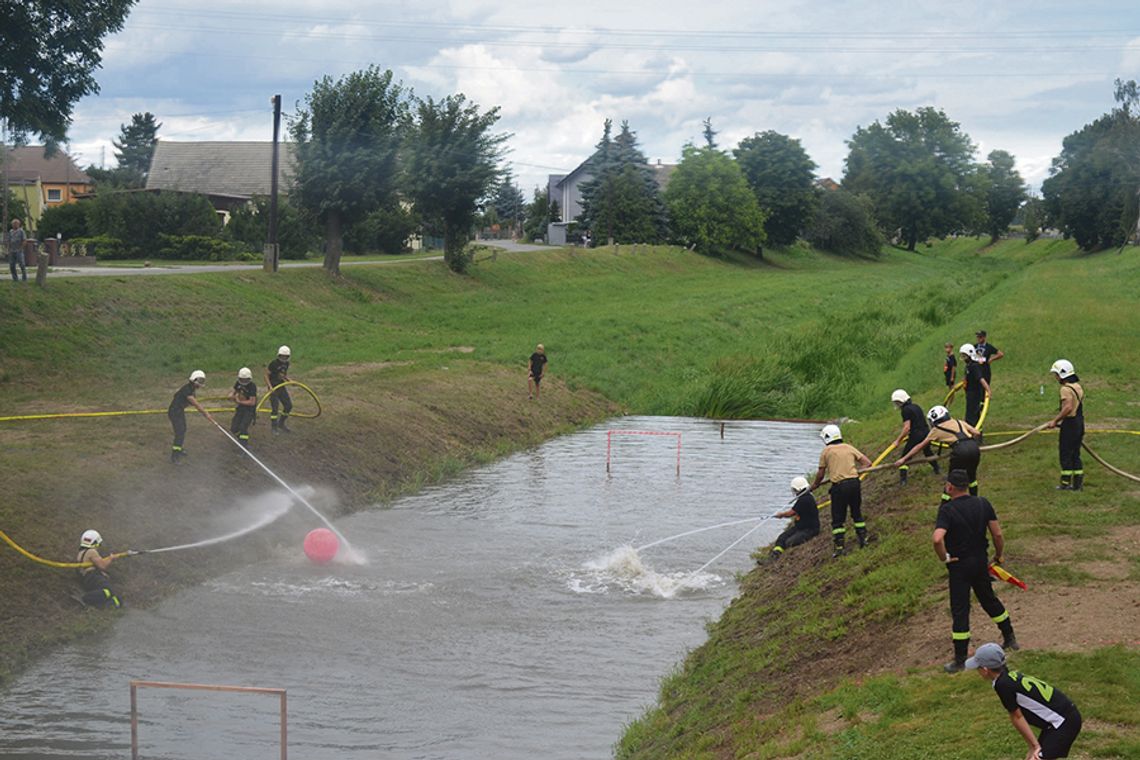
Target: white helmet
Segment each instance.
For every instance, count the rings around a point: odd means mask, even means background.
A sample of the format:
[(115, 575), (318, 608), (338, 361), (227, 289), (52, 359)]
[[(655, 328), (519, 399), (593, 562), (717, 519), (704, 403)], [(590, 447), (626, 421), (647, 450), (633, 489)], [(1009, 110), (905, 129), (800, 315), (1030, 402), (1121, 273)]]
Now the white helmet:
[(959, 349), (959, 354), (965, 355), (972, 360), (977, 358), (976, 348), (973, 344), (965, 343)]
[(103, 540), (99, 532), (90, 528), (81, 535), (80, 546), (84, 548), (92, 548), (101, 545)]
[(824, 426), (820, 433), (820, 436), (826, 445), (833, 442), (842, 440), (842, 434), (839, 426), (832, 424)]
[(200, 370), (195, 370), (190, 374), (189, 378), (190, 382), (192, 382), (200, 386), (204, 385), (206, 380), (206, 376), (204, 372)]
[(950, 418), (950, 412), (944, 405), (937, 405), (930, 408), (927, 414), (927, 418), (930, 424), (934, 425)]
[(277, 356), (283, 356), (287, 357), (291, 356), (291, 351), (288, 345), (283, 345), (278, 349)]
[(1059, 359), (1053, 363), (1050, 371), (1061, 379), (1065, 379), (1074, 374), (1075, 370), (1071, 362), (1064, 359)]
[(790, 487), (794, 494), (799, 494), (809, 489), (809, 484), (805, 477), (797, 476), (791, 480)]
[(252, 374), (251, 370), (247, 367), (242, 367), (238, 372), (238, 380), (244, 384), (248, 382), (252, 379)]
[(896, 389), (891, 395), (891, 401), (902, 404), (907, 402), (910, 400), (910, 396), (904, 389)]

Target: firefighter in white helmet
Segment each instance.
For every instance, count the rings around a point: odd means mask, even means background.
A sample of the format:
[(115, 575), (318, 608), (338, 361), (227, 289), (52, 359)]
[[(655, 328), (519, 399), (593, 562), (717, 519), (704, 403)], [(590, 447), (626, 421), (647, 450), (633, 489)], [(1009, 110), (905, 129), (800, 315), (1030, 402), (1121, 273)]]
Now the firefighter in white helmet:
[[(906, 441), (903, 451), (908, 451), (929, 434), (929, 427), (925, 416), (922, 410), (911, 398), (908, 392), (902, 389), (896, 389), (891, 396), (891, 400), (900, 411), (903, 422), (902, 427), (892, 446), (897, 446)], [(900, 485), (905, 485), (908, 479), (909, 465), (904, 464), (899, 467)], [(924, 456), (933, 457), (933, 452), (928, 443), (923, 449)], [(940, 467), (936, 460), (930, 463), (936, 476), (940, 473)]]
[[(976, 496), (978, 492), (977, 472), (980, 461), (980, 452), (981, 433), (970, 424), (952, 418), (948, 409), (941, 405), (937, 405), (928, 410), (927, 417), (930, 429), (926, 437), (910, 448), (895, 462), (896, 466), (902, 467), (921, 450), (925, 452), (931, 444), (938, 444), (940, 451), (943, 446), (950, 446), (950, 457), (948, 471), (960, 469), (966, 472), (969, 477), (967, 484), (969, 493)], [(946, 501), (949, 497), (943, 492), (942, 499)]]
[(278, 350), (276, 358), (267, 365), (265, 376), (267, 388), (271, 390), (271, 429), (274, 434), (280, 432), (289, 433), (286, 422), (293, 406), (287, 387), (276, 387), (290, 380), (288, 375), (291, 358), (291, 349), (286, 345), (281, 345)]
[(243, 367), (238, 372), (237, 379), (227, 398), (236, 404), (235, 412), (231, 421), (230, 431), (244, 446), (249, 447), (249, 429), (256, 417), (256, 407), (258, 402), (257, 387), (252, 378), (252, 372), (248, 367)]
[(76, 562), (85, 564), (77, 570), (83, 592), (81, 599), (85, 605), (95, 607), (120, 607), (121, 603), (110, 587), (109, 577), (106, 572), (109, 568), (114, 557), (110, 555), (102, 557), (98, 549), (104, 542), (98, 530), (89, 529), (82, 534)]
[(177, 464), (186, 456), (183, 445), (187, 428), (185, 413), (186, 407), (192, 405), (210, 421), (214, 422), (213, 416), (199, 403), (196, 397), (197, 390), (205, 385), (206, 379), (205, 373), (200, 370), (194, 370), (190, 375), (187, 383), (180, 387), (174, 396), (168, 408), (168, 417), (172, 425), (174, 436), (171, 452), (171, 461)]
[(970, 425), (977, 425), (981, 415), (983, 400), (990, 396), (990, 387), (985, 375), (985, 365), (977, 361), (978, 357), (974, 345), (966, 343), (962, 345), (959, 352), (963, 360), (963, 369), (966, 404), (965, 417), (965, 422)]
[(798, 498), (790, 509), (777, 513), (772, 517), (781, 518), (794, 518), (794, 520), (776, 539), (770, 554), (770, 559), (778, 559), (786, 549), (802, 544), (818, 536), (820, 529), (817, 501), (809, 488), (809, 482), (803, 476), (797, 476), (790, 482), (792, 493)]
[(834, 546), (833, 557), (840, 557), (845, 551), (846, 518), (849, 509), (853, 520), (860, 548), (865, 547), (867, 540), (867, 531), (862, 512), (861, 487), (857, 467), (871, 467), (871, 460), (857, 449), (843, 442), (841, 430), (837, 425), (829, 424), (824, 427), (820, 434), (825, 444), (819, 460), (819, 466), (810, 490), (819, 486), (826, 474), (832, 484), (829, 491), (831, 499), (832, 533)]
[(1084, 428), (1083, 402), (1085, 395), (1072, 363), (1064, 359), (1059, 359), (1052, 364), (1051, 371), (1059, 384), (1060, 404), (1058, 413), (1049, 423), (1049, 428), (1059, 428), (1059, 452), (1061, 475), (1057, 490), (1082, 490), (1084, 472), (1080, 453), (1083, 442)]

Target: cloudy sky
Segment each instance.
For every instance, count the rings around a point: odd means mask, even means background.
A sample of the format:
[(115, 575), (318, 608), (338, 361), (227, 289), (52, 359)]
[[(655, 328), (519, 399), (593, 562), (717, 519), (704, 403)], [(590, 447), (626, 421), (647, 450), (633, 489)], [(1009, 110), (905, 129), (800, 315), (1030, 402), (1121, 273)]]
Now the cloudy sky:
[(823, 176), (842, 177), (847, 140), (858, 126), (884, 119), (894, 108), (940, 107), (970, 135), (982, 156), (997, 148), (1010, 151), (1029, 184), (1038, 188), (1064, 137), (1111, 108), (1113, 79), (1140, 79), (1140, 3), (1127, 1), (915, 0), (893, 2), (853, 0), (742, 0), (560, 3), (466, 0), (363, 1), (323, 0), (139, 0), (123, 31), (107, 40), (99, 94), (82, 100), (75, 109), (70, 148), (81, 164), (114, 165), (110, 141), (134, 112), (151, 111), (162, 124), (159, 138), (174, 140), (268, 140), (271, 136), (270, 95), (280, 93), (288, 113), (324, 74), (337, 77), (372, 64), (389, 69), (418, 95), (437, 97), (460, 91), (484, 108), (501, 107), (501, 131), (511, 133), (509, 162), (526, 195), (550, 173), (567, 173), (591, 153), (606, 118), (629, 121), (649, 159), (675, 163), (685, 142), (700, 140), (702, 120), (711, 117), (721, 147), (730, 148), (754, 132), (773, 130), (799, 138)]

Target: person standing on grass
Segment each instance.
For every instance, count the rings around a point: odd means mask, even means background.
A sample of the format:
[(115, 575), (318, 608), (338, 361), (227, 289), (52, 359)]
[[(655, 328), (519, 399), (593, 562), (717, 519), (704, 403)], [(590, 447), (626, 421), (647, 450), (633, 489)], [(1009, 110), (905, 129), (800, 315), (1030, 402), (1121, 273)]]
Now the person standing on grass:
[(1060, 405), (1059, 412), (1049, 424), (1048, 428), (1059, 428), (1059, 454), (1061, 470), (1060, 483), (1056, 489), (1078, 491), (1083, 489), (1083, 465), (1080, 454), (1083, 443), (1084, 429), (1083, 401), (1085, 394), (1071, 362), (1060, 358), (1051, 366), (1051, 371), (1060, 385)]
[(1008, 612), (994, 592), (987, 561), (988, 547), (987, 532), (994, 539), (994, 565), (1001, 563), (1004, 546), (1004, 539), (998, 519), (991, 503), (986, 499), (968, 494), (969, 477), (963, 469), (950, 470), (944, 489), (949, 498), (940, 505), (932, 538), (934, 552), (947, 568), (952, 627), (954, 659), (943, 667), (947, 673), (957, 673), (965, 668), (970, 639), (970, 594), (972, 590), (979, 603), (1003, 633), (1003, 646), (1007, 649), (1019, 649)]
[(548, 361), (545, 352), (543, 344), (538, 343), (534, 352), (529, 358), (528, 365), (528, 386), (531, 400), (539, 398), (540, 392), (540, 385), (544, 371), (545, 366)]
[[(1082, 718), (1076, 704), (1058, 689), (1038, 678), (1008, 669), (1004, 649), (996, 643), (987, 643), (978, 648), (974, 656), (966, 661), (965, 668), (977, 670), (980, 677), (990, 681), (997, 696), (1008, 713), (1012, 724), (1029, 746), (1025, 760), (1050, 760), (1067, 757), (1082, 728)], [(1040, 729), (1040, 735), (1035, 737), (1032, 727)]]
[(957, 361), (954, 354), (952, 343), (945, 343), (945, 356), (943, 369), (945, 384), (948, 389), (952, 389), (956, 381), (957, 373)]
[(833, 544), (833, 559), (842, 556), (845, 551), (846, 518), (849, 509), (854, 523), (860, 549), (867, 544), (867, 531), (861, 508), (861, 484), (857, 470), (858, 466), (871, 467), (871, 461), (857, 449), (843, 442), (840, 428), (836, 425), (825, 425), (820, 434), (825, 445), (819, 460), (819, 466), (813, 482), (809, 489), (813, 491), (821, 484), (826, 473), (831, 483), (830, 489)]
[(213, 424), (215, 419), (200, 403), (196, 397), (197, 390), (204, 386), (206, 381), (205, 373), (200, 370), (194, 370), (191, 374), (187, 383), (176, 392), (168, 408), (168, 417), (173, 427), (174, 437), (171, 453), (171, 462), (177, 464), (186, 456), (183, 445), (187, 428), (185, 413), (186, 407), (192, 405)]
[(820, 533), (819, 509), (815, 498), (805, 477), (797, 476), (791, 480), (791, 490), (797, 498), (791, 509), (777, 513), (772, 517), (779, 518), (794, 518), (794, 522), (777, 537), (769, 556), (771, 560), (779, 559), (786, 549), (802, 544), (816, 537)]
[(991, 383), (991, 367), (993, 363), (1003, 358), (1005, 354), (1000, 349), (987, 342), (987, 333), (984, 329), (976, 332), (976, 342), (974, 345), (976, 361), (982, 366), (984, 378), (987, 384)]
[(27, 282), (26, 262), (25, 258), (24, 245), (26, 238), (26, 233), (22, 228), (21, 219), (12, 219), (11, 228), (7, 235), (8, 259), (10, 271), (13, 282), (19, 282), (17, 275), (17, 265), (21, 272), (23, 281)]
[(291, 432), (286, 426), (287, 419), (292, 409), (292, 401), (287, 387), (275, 388), (289, 381), (288, 375), (291, 358), (291, 349), (286, 345), (282, 345), (278, 350), (276, 358), (268, 364), (265, 375), (267, 386), (271, 393), (271, 433), (287, 433)]
[(110, 587), (109, 577), (107, 572), (114, 556), (101, 557), (98, 547), (102, 545), (103, 539), (97, 530), (87, 530), (81, 536), (79, 552), (77, 556), (77, 563), (91, 563), (78, 569), (80, 583), (83, 591), (81, 600), (85, 605), (98, 608), (109, 607), (119, 608), (122, 604)]
[(234, 415), (231, 421), (230, 430), (247, 449), (249, 446), (249, 429), (256, 417), (256, 407), (258, 402), (256, 385), (252, 380), (252, 373), (249, 368), (244, 367), (239, 370), (237, 378), (228, 398), (236, 404)]
[[(964, 470), (968, 476), (968, 487), (971, 495), (977, 495), (978, 491), (977, 473), (980, 462), (980, 445), (981, 433), (975, 428), (967, 423), (952, 418), (948, 409), (941, 405), (936, 405), (929, 410), (927, 414), (930, 430), (925, 438), (914, 445), (894, 463), (900, 468), (920, 450), (924, 450), (933, 442), (950, 448), (949, 470)], [(942, 498), (945, 502), (949, 497), (944, 493)]]
[[(900, 411), (903, 422), (901, 430), (893, 443), (892, 448), (899, 445), (905, 438), (906, 442), (904, 451), (909, 451), (918, 444), (926, 439), (930, 432), (927, 420), (921, 408), (913, 402), (909, 394), (904, 389), (897, 389), (892, 393), (891, 400)], [(899, 467), (900, 485), (906, 485), (909, 472), (909, 466), (904, 464)], [(925, 443), (922, 448), (923, 454), (928, 457), (933, 457), (933, 452), (929, 443)], [(935, 475), (940, 474), (939, 463), (935, 460), (930, 462)]]
[(965, 383), (965, 397), (966, 401), (965, 420), (968, 425), (976, 425), (980, 419), (984, 399), (989, 397), (991, 392), (987, 377), (988, 373), (988, 366), (977, 361), (976, 348), (970, 344), (963, 344), (959, 350), (963, 360)]

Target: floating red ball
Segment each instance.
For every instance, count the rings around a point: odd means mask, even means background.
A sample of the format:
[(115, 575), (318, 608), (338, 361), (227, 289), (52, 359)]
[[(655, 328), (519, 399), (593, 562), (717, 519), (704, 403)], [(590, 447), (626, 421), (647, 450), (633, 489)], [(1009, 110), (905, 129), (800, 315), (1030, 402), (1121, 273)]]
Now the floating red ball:
[(319, 564), (325, 564), (334, 559), (339, 549), (339, 540), (334, 532), (326, 528), (318, 528), (309, 532), (304, 539), (303, 548), (306, 555), (312, 562)]

